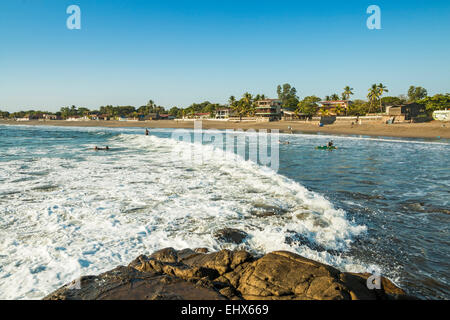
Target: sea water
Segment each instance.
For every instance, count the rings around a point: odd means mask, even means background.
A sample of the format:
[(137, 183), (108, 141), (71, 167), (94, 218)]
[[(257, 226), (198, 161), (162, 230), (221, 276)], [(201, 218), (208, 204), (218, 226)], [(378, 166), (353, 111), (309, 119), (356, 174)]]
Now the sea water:
[[(343, 271), (360, 272), (380, 272), (412, 294), (422, 298), (450, 299), (449, 259), (450, 185), (450, 142), (411, 139), (310, 135), (280, 135), (280, 139), (290, 144), (279, 144), (279, 169), (275, 171), (241, 157), (230, 160), (225, 150), (218, 150), (207, 144), (173, 140), (174, 129), (151, 129), (149, 136), (144, 136), (142, 128), (94, 128), (2, 125), (0, 129), (0, 299), (39, 299), (81, 275), (97, 274), (121, 265), (126, 265), (140, 254), (148, 254), (164, 247), (185, 248), (207, 247), (211, 250), (242, 248), (259, 255), (276, 250), (287, 250), (336, 267)], [(242, 244), (225, 243), (214, 236), (216, 231), (227, 227), (247, 232), (248, 236)], [(190, 148), (197, 153), (214, 153), (207, 161), (193, 161), (187, 157), (174, 157), (174, 150)], [(331, 138), (339, 148), (334, 151), (315, 150), (316, 146), (326, 144)], [(94, 151), (93, 146), (110, 146), (111, 151)]]

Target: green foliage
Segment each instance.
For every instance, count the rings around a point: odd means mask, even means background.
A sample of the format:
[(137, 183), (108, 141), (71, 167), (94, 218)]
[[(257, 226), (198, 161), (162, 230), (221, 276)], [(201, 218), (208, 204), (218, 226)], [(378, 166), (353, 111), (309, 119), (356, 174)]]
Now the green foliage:
[[(196, 114), (197, 113), (210, 113), (212, 118), (215, 114), (217, 109), (219, 109), (224, 107), (226, 106), (216, 103), (212, 103), (208, 101), (205, 101), (201, 103), (195, 103), (191, 104), (188, 108), (182, 109), (184, 112), (185, 116), (192, 116)], [(178, 116), (182, 115), (182, 113), (178, 112)]]
[(72, 116), (76, 116), (79, 115), (78, 112), (78, 110), (76, 106), (72, 105), (71, 107), (62, 107), (60, 110), (62, 117), (65, 118)]
[(336, 105), (335, 111), (336, 115), (339, 115), (337, 116), (345, 114), (345, 108), (339, 105), (337, 107)]
[(305, 97), (302, 101), (298, 103), (298, 107), (295, 112), (296, 114), (300, 114), (301, 113), (306, 115), (310, 117), (314, 116), (317, 112), (319, 107), (320, 106), (316, 103), (322, 100), (318, 97), (314, 96), (307, 96), (309, 97)]
[(349, 86), (346, 86), (344, 89), (344, 93), (343, 91), (342, 96), (343, 100), (349, 100), (351, 95), (355, 94), (353, 92), (354, 89)]
[(28, 114), (30, 114), (26, 111), (18, 111), (20, 112), (15, 112), (10, 115), (13, 118), (22, 118), (26, 116)]
[(347, 115), (350, 116), (362, 116), (366, 115), (369, 111), (370, 107), (369, 103), (363, 100), (354, 100), (352, 104), (349, 105), (349, 107), (347, 111)]
[(51, 113), (47, 111), (33, 110), (30, 110), (26, 111), (22, 111), (11, 113), (5, 112), (6, 117), (13, 118), (22, 118), (28, 116), (35, 117), (39, 117), (43, 115), (44, 114), (51, 114)]
[[(146, 114), (136, 110), (135, 107), (131, 106), (118, 106), (114, 107), (110, 105), (107, 106), (102, 106), (99, 111), (101, 114), (105, 114), (109, 116), (110, 117), (131, 117), (135, 116), (139, 114), (148, 115)], [(78, 112), (77, 116), (78, 115), (83, 115)]]
[(277, 89), (278, 99), (282, 101), (282, 107), (287, 110), (294, 110), (296, 109), (299, 102), (299, 100), (297, 94), (297, 90), (289, 84), (287, 83), (286, 83), (281, 86), (282, 85), (278, 85)]
[(229, 99), (229, 107), (233, 110), (234, 114), (241, 118), (245, 116), (254, 116), (256, 112), (256, 101), (267, 99), (267, 97), (263, 94), (258, 94), (254, 96), (251, 93), (247, 92), (242, 95), (242, 99), (238, 100), (232, 95)]
[(182, 111), (183, 110), (179, 108), (175, 106), (171, 108), (168, 112), (168, 114), (175, 117), (176, 118), (182, 118), (183, 116)]
[(418, 101), (418, 103), (424, 104), (427, 112), (430, 116), (434, 111), (441, 110), (450, 109), (450, 93), (446, 93), (448, 94), (437, 94), (431, 97), (427, 97), (423, 99)]
[[(27, 116), (39, 116), (43, 114), (55, 114), (64, 118), (72, 116), (86, 116), (92, 114), (104, 114), (112, 118), (120, 116), (125, 117), (129, 117), (146, 116), (155, 113), (167, 113), (178, 118), (199, 113), (210, 113), (213, 118), (217, 110), (226, 106), (206, 101), (199, 103), (194, 103), (186, 108), (173, 107), (167, 112), (163, 106), (156, 105), (153, 100), (149, 100), (147, 104), (136, 109), (134, 106), (115, 106), (109, 105), (100, 107), (98, 111), (92, 111), (85, 107), (67, 106), (62, 107), (59, 112), (54, 113), (36, 110), (21, 111), (12, 113), (5, 111), (0, 111), (0, 118), (21, 118)], [(362, 116), (379, 109), (381, 112), (386, 105), (397, 105), (404, 104), (408, 102), (416, 102), (425, 105), (428, 115), (437, 110), (450, 109), (450, 94), (437, 94), (432, 97), (427, 97), (427, 90), (421, 87), (417, 87), (411, 86), (408, 91), (408, 97), (404, 96), (395, 97), (391, 96), (383, 97), (384, 93), (388, 92), (387, 88), (381, 83), (372, 85), (368, 92), (368, 101), (360, 100), (354, 100), (347, 110), (347, 115), (355, 116), (357, 115)], [(283, 108), (287, 110), (295, 110), (296, 114), (302, 113), (311, 116), (315, 115), (319, 108), (318, 103), (321, 99), (315, 96), (309, 96), (300, 101), (297, 95), (297, 90), (286, 82), (285, 84), (277, 86), (277, 91), (278, 97), (282, 102)], [(231, 109), (240, 117), (247, 116), (253, 116), (256, 111), (256, 101), (268, 98), (263, 94), (253, 95), (247, 91), (239, 100), (234, 96), (230, 96), (228, 103)], [(350, 96), (353, 95), (353, 88), (346, 86), (342, 93), (342, 100), (350, 100)], [(325, 97), (325, 100), (340, 100), (339, 94), (335, 94)], [(343, 110), (336, 110), (338, 114), (343, 112)]]
[[(145, 106), (141, 106), (137, 109), (137, 113), (141, 115), (147, 116), (151, 114), (158, 113), (166, 113), (164, 107), (156, 105), (153, 100), (149, 100), (149, 101)], [(117, 116), (117, 114), (116, 114), (113, 116)]]
[(241, 118), (246, 115), (249, 116), (254, 115), (255, 111), (255, 107), (254, 105), (255, 101), (253, 98), (252, 94), (246, 92), (239, 101), (236, 101), (232, 107), (233, 110), (235, 114), (236, 114)]
[(235, 105), (236, 101), (236, 100), (235, 96), (230, 96), (229, 101), (230, 108), (231, 107), (233, 107)]
[(373, 112), (375, 109), (376, 105), (379, 105), (381, 113), (383, 110), (382, 105), (381, 98), (384, 93), (389, 91), (386, 86), (385, 86), (381, 83), (379, 84), (373, 84), (369, 90), (369, 92), (367, 96), (369, 100), (369, 112)]
[(339, 95), (335, 93), (330, 96), (330, 101), (339, 101), (340, 99)]
[(10, 113), (6, 111), (1, 111), (0, 109), (0, 118), (8, 118), (10, 115)]
[(382, 105), (384, 106), (401, 105), (406, 103), (405, 99), (401, 97), (387, 96), (388, 97), (383, 97), (381, 100)]
[(426, 89), (422, 87), (420, 87), (410, 86), (410, 87), (408, 90), (408, 101), (411, 102), (416, 102), (418, 101), (426, 98), (428, 94)]
[(263, 94), (258, 94), (254, 97), (254, 101), (264, 100), (268, 98)]

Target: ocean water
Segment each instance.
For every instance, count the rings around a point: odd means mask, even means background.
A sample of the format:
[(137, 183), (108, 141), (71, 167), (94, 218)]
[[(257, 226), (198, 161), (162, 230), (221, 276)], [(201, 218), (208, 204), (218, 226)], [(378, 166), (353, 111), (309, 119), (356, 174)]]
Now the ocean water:
[[(450, 204), (450, 141), (311, 135), (280, 135), (279, 139), (291, 143), (279, 145), (279, 170), (275, 171), (241, 157), (230, 157), (230, 153), (207, 143), (192, 143), (173, 139), (173, 129), (152, 129), (149, 136), (144, 136), (142, 128), (99, 128), (10, 126), (2, 125), (0, 129), (0, 299), (38, 299), (81, 275), (98, 274), (120, 265), (126, 265), (137, 256), (170, 246), (177, 249), (207, 247), (212, 250), (242, 248), (261, 254), (275, 250), (288, 250), (334, 266), (343, 271), (364, 272), (379, 271), (412, 294), (426, 299), (450, 299)], [(226, 227), (236, 228), (249, 234), (244, 243), (237, 245), (222, 242), (214, 236), (215, 231)], [(331, 138), (340, 149), (332, 152), (316, 150), (314, 146), (323, 145)], [(180, 154), (189, 149), (195, 154), (209, 155), (202, 162)], [(247, 139), (243, 147), (251, 143), (254, 133), (240, 133)], [(110, 151), (93, 151), (95, 145), (111, 147)]]

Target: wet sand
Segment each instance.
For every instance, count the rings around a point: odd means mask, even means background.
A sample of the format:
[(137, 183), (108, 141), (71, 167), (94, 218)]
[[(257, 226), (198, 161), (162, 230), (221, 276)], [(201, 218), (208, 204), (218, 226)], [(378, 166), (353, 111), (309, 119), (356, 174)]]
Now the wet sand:
[[(252, 129), (256, 130), (265, 129), (277, 129), (281, 132), (289, 132), (288, 127), (291, 126), (294, 133), (317, 133), (355, 135), (396, 137), (443, 139), (450, 139), (450, 123), (435, 121), (424, 123), (401, 123), (388, 125), (380, 122), (370, 121), (364, 122), (360, 125), (352, 125), (348, 122), (336, 123), (319, 127), (316, 122), (285, 121), (271, 122), (257, 122), (253, 121), (249, 122), (202, 120), (202, 129), (241, 129), (245, 130)], [(67, 121), (60, 120), (48, 121), (31, 121), (21, 122), (0, 120), (0, 124), (21, 125), (39, 125), (62, 126), (97, 127), (128, 127), (157, 128), (194, 128), (194, 121), (161, 120), (157, 121)]]

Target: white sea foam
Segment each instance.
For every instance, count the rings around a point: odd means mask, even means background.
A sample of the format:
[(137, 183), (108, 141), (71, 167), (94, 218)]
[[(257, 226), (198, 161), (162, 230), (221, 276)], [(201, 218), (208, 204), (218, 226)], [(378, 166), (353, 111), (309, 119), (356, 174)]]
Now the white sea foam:
[[(94, 152), (89, 145), (79, 147), (80, 159), (41, 157), (29, 162), (12, 161), (5, 163), (1, 170), (0, 201), (0, 299), (39, 298), (80, 275), (95, 274), (129, 262), (139, 255), (169, 246), (179, 249), (185, 248), (207, 247), (213, 250), (224, 248), (233, 249), (236, 245), (220, 243), (213, 235), (216, 230), (226, 227), (237, 228), (249, 234), (248, 239), (239, 246), (257, 253), (263, 253), (275, 250), (289, 250), (349, 271), (364, 271), (371, 267), (362, 265), (350, 258), (341, 256), (355, 237), (365, 232), (367, 228), (348, 220), (344, 211), (336, 209), (323, 196), (308, 190), (301, 185), (272, 171), (238, 157), (230, 161), (225, 152), (206, 145), (191, 144), (170, 139), (132, 134), (121, 134), (107, 141), (113, 152)], [(189, 159), (173, 158), (173, 150), (193, 147), (195, 152), (211, 154), (206, 163), (193, 162)], [(295, 235), (302, 235), (302, 241), (295, 241)], [(255, 215), (255, 208), (266, 214)], [(293, 242), (284, 241), (292, 235)]]

